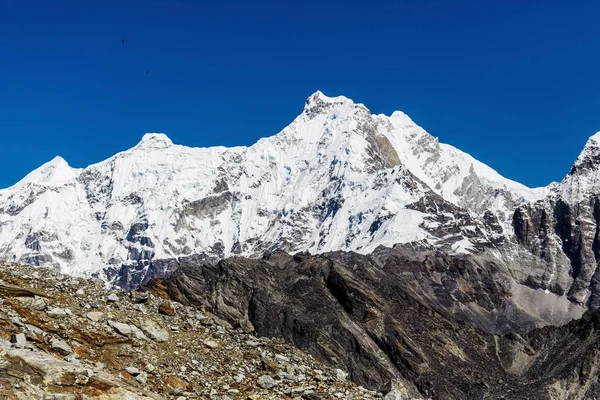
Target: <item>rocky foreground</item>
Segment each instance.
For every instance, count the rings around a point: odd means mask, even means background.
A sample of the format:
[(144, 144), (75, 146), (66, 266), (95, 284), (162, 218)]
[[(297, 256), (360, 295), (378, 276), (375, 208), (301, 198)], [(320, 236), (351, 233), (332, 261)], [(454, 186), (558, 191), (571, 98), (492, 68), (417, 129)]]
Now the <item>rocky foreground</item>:
[[(347, 381), (345, 371), (324, 366), (305, 353), (279, 340), (254, 337), (252, 323), (236, 329), (228, 323), (207, 312), (161, 298), (160, 284), (152, 292), (108, 292), (101, 281), (68, 277), (48, 270), (18, 265), (0, 265), (0, 399), (216, 399), (220, 400), (251, 399), (374, 399), (384, 397), (382, 393), (367, 390)], [(392, 400), (408, 399), (407, 391), (398, 383), (384, 398)]]

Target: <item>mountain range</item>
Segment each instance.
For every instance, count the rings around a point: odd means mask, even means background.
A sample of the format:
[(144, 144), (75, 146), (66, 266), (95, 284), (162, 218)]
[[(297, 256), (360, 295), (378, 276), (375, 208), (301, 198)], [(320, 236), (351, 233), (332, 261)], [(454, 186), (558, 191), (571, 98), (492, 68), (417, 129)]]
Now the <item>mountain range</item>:
[[(72, 276), (100, 278), (107, 286), (148, 290), (191, 306), (207, 309), (241, 330), (250, 324), (260, 336), (280, 337), (329, 364), (345, 368), (354, 382), (380, 390), (390, 389), (390, 382), (400, 380), (410, 393), (444, 399), (506, 398), (505, 386), (525, 392), (521, 398), (546, 392), (548, 399), (576, 399), (599, 394), (597, 364), (600, 289), (600, 133), (590, 137), (564, 179), (542, 188), (530, 188), (508, 179), (459, 149), (440, 142), (400, 111), (389, 116), (372, 114), (366, 107), (342, 96), (330, 98), (318, 91), (308, 98), (300, 115), (285, 129), (248, 147), (191, 148), (176, 144), (163, 134), (146, 134), (135, 147), (84, 169), (72, 168), (58, 156), (0, 193), (0, 257), (7, 262), (47, 267)], [(443, 373), (452, 362), (463, 366), (448, 376)]]
[(0, 256), (13, 261), (49, 266), (72, 275), (97, 275), (110, 282), (122, 266), (140, 266), (158, 259), (172, 259), (201, 254), (210, 259), (220, 259), (233, 255), (255, 257), (277, 250), (318, 253), (340, 250), (368, 253), (378, 247), (407, 242), (457, 253), (493, 248), (513, 237), (512, 215), (517, 206), (541, 200), (550, 193), (565, 192), (569, 184), (533, 189), (504, 178), (492, 169), (452, 146), (440, 143), (400, 111), (388, 116), (371, 114), (367, 108), (344, 97), (328, 97), (318, 91), (307, 99), (303, 112), (290, 125), (274, 136), (262, 139), (250, 147), (191, 148), (173, 144), (165, 134), (146, 134), (137, 146), (84, 169), (71, 168), (64, 159), (57, 157), (29, 174), (14, 186), (0, 191)]

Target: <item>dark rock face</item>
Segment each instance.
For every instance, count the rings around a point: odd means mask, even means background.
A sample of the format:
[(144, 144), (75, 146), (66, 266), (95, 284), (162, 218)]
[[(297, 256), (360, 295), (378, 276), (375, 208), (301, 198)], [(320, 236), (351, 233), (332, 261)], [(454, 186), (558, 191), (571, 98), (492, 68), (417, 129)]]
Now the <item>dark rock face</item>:
[(469, 256), (450, 256), (432, 253), (379, 248), (370, 256), (347, 253), (333, 253), (321, 256), (274, 254), (259, 260), (232, 258), (214, 265), (185, 262), (164, 282), (171, 297), (185, 304), (206, 308), (235, 325), (246, 326), (249, 320), (259, 335), (282, 338), (325, 362), (347, 370), (352, 380), (372, 388), (386, 389), (392, 379), (400, 379), (413, 395), (419, 394), (437, 399), (576, 399), (599, 395), (597, 366), (598, 362), (599, 316), (591, 313), (564, 326), (535, 329), (535, 318), (530, 310), (520, 308), (513, 300), (514, 289), (504, 266), (496, 260)]
[(549, 265), (548, 272), (555, 275), (551, 277), (549, 273), (543, 280), (535, 284), (561, 295), (566, 295), (571, 300), (594, 309), (598, 307), (597, 300), (599, 294), (592, 285), (592, 279), (597, 270), (597, 265), (600, 260), (598, 231), (600, 231), (600, 199), (596, 196), (592, 196), (574, 204), (558, 198), (520, 207), (514, 212), (513, 223), (515, 235), (518, 242)]
[(560, 183), (550, 185), (548, 194), (544, 199), (532, 204), (523, 205), (517, 208), (513, 215), (513, 226), (516, 240), (532, 254), (546, 263), (546, 273), (538, 279), (532, 279), (530, 283), (568, 297), (572, 301), (594, 310), (600, 306), (600, 288), (598, 284), (598, 264), (600, 260), (600, 150), (599, 135), (594, 135), (589, 140), (568, 174)]
[(218, 263), (218, 258), (208, 254), (198, 254), (176, 259), (138, 260), (130, 263), (122, 264), (115, 266), (109, 266), (103, 270), (104, 280), (110, 282), (111, 285), (128, 290), (132, 290), (138, 288), (153, 279), (164, 278), (170, 276), (175, 271), (183, 265), (196, 265), (207, 264), (212, 265)]

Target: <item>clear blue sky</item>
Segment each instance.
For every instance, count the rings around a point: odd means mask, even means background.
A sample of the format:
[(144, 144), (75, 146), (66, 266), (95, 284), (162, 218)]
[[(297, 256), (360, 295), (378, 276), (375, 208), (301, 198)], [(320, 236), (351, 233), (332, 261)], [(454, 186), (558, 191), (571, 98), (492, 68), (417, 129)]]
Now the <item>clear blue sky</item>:
[(457, 146), (511, 178), (534, 187), (562, 179), (588, 137), (600, 129), (600, 59), (599, 2), (535, 1), (452, 1), (415, 0), (391, 2), (342, 1), (262, 2), (236, 1), (60, 1), (0, 0), (0, 187), (6, 187), (57, 154), (62, 156), (74, 167), (95, 163), (136, 144), (145, 132), (166, 132), (174, 142), (192, 146), (247, 145), (279, 131), (301, 112), (305, 98), (318, 89), (331, 96), (342, 94), (366, 105), (376, 114), (402, 110), (440, 140)]

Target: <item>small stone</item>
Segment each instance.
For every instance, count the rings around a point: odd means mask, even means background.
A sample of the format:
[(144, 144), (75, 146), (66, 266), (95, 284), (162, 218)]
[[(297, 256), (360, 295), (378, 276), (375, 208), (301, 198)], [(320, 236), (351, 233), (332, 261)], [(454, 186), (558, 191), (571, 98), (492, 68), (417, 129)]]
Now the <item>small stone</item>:
[(405, 393), (399, 390), (395, 389), (386, 394), (384, 398), (384, 400), (408, 400), (408, 398)]
[(15, 348), (21, 349), (25, 347), (26, 343), (26, 338), (24, 334), (22, 333), (18, 333), (20, 334), (12, 335), (11, 338), (11, 342)]
[(62, 340), (57, 338), (53, 338), (51, 342), (51, 348), (59, 353), (59, 354), (64, 355), (68, 355), (73, 353), (72, 349), (66, 342)]
[(133, 307), (133, 309), (145, 315), (148, 313), (147, 308), (142, 304), (134, 304)]
[(277, 383), (271, 376), (267, 375), (264, 375), (258, 378), (258, 384), (261, 388), (266, 389), (270, 389), (277, 385)]
[(206, 339), (208, 340), (204, 340), (203, 342), (208, 348), (213, 349), (220, 347), (218, 346), (220, 345), (216, 342), (212, 340)]
[(119, 298), (114, 292), (107, 297), (107, 302), (118, 302), (119, 300)]
[(138, 328), (134, 325), (130, 325), (133, 335), (136, 339), (142, 340), (146, 340), (145, 341), (149, 340), (147, 336)]
[(85, 375), (81, 374), (83, 375), (78, 375), (75, 380), (75, 382), (76, 384), (84, 386), (85, 385), (89, 382), (89, 377)]
[(290, 359), (287, 357), (280, 354), (276, 354), (278, 355), (275, 355), (275, 359), (276, 359), (281, 362), (288, 363), (290, 362)]
[(47, 308), (47, 304), (43, 298), (36, 296), (35, 296), (31, 304), (31, 308), (38, 311), (43, 311)]
[(146, 365), (144, 369), (148, 372), (152, 373), (155, 369), (154, 365), (150, 363), (146, 364)]
[(204, 325), (205, 326), (210, 326), (214, 325), (214, 322), (212, 318), (211, 317), (207, 317), (203, 316), (204, 317), (200, 317), (199, 320), (200, 324)]
[(125, 370), (128, 373), (133, 376), (136, 376), (140, 374), (141, 372), (138, 368), (132, 367), (126, 367)]
[(78, 289), (75, 293), (78, 296), (82, 296), (86, 293), (85, 292), (83, 288)]
[(148, 375), (146, 372), (140, 372), (136, 377), (136, 381), (137, 381), (142, 384), (146, 384)]
[(172, 302), (168, 300), (164, 300), (160, 305), (157, 311), (161, 314), (171, 316), (175, 315), (176, 311), (174, 306)]
[(282, 369), (282, 366), (276, 362), (271, 360), (266, 359), (262, 359), (262, 365), (263, 369), (267, 371), (276, 372), (281, 369)]
[(131, 325), (114, 321), (108, 321), (108, 324), (118, 333), (122, 335), (126, 336), (130, 335), (133, 331)]
[(344, 371), (340, 369), (335, 369), (336, 377), (338, 380), (339, 381), (345, 381), (347, 378), (348, 374)]
[(169, 337), (169, 333), (156, 322), (150, 319), (141, 319), (137, 325), (140, 330), (151, 339), (158, 342), (163, 342), (167, 341)]
[(169, 375), (165, 377), (164, 376), (163, 381), (165, 385), (165, 389), (169, 391), (175, 391), (179, 390), (184, 391), (187, 387), (187, 382), (176, 376), (172, 375)]
[(68, 315), (65, 309), (59, 308), (53, 308), (49, 310), (48, 309), (47, 313), (49, 316), (54, 317), (64, 317)]
[(104, 313), (100, 312), (88, 312), (86, 315), (87, 318), (93, 322), (96, 323), (100, 321), (104, 315)]

